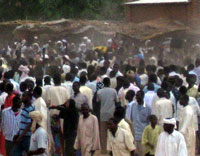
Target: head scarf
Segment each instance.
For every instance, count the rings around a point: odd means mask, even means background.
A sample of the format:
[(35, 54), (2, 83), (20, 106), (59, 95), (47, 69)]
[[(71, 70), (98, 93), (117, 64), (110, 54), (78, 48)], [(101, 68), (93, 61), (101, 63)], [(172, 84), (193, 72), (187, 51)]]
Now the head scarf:
[(29, 113), (29, 114), (33, 121), (32, 124), (31, 130), (33, 133), (36, 129), (36, 126), (37, 124), (41, 126), (42, 127), (43, 127), (42, 123), (43, 117), (42, 113), (39, 111), (33, 111)]
[(175, 118), (166, 118), (164, 119), (163, 120), (163, 124), (170, 124), (176, 126), (176, 122)]
[(27, 66), (20, 65), (18, 69), (18, 70), (22, 72), (22, 74), (20, 78), (20, 80), (21, 80), (26, 77), (28, 77), (28, 74), (30, 70), (29, 69)]

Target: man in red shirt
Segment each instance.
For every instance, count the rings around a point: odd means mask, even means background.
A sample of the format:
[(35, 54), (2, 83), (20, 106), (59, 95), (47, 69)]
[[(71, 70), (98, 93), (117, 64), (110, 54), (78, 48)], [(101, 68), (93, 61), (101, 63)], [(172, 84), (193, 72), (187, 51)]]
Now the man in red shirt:
[(4, 105), (4, 108), (12, 107), (13, 103), (14, 102), (12, 102), (14, 97), (16, 96), (13, 92), (13, 88), (14, 88), (12, 83), (7, 83), (5, 89), (5, 90), (8, 95), (6, 98)]

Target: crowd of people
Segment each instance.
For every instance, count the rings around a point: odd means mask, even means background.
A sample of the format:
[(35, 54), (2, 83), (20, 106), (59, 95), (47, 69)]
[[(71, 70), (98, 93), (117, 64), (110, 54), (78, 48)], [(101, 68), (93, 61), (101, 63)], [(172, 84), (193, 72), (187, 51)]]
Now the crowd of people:
[[(196, 58), (195, 62), (188, 62), (188, 65), (178, 66), (176, 62), (173, 64), (169, 64), (161, 58), (151, 57), (145, 57), (145, 53), (138, 49), (134, 49), (137, 53), (126, 52), (123, 46), (123, 41), (118, 41), (113, 38), (108, 40), (106, 46), (95, 47), (91, 40), (84, 36), (80, 44), (69, 43), (66, 39), (58, 41), (54, 44), (51, 40), (43, 47), (37, 39), (32, 45), (25, 40), (14, 43), (12, 47), (2, 50), (0, 64), (0, 155), (5, 156), (75, 156), (92, 156), (96, 153), (108, 154), (115, 156), (194, 156), (200, 152), (200, 134), (199, 130), (200, 122), (200, 100), (199, 96), (200, 88), (200, 58)], [(150, 61), (150, 65), (145, 63)]]

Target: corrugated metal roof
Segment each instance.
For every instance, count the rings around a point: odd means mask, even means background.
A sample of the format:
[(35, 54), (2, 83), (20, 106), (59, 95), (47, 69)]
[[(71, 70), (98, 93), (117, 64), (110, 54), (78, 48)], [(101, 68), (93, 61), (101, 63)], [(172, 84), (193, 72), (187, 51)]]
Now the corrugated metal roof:
[(138, 1), (128, 2), (124, 4), (129, 5), (144, 4), (163, 4), (178, 3), (188, 3), (191, 1), (189, 0), (136, 0)]

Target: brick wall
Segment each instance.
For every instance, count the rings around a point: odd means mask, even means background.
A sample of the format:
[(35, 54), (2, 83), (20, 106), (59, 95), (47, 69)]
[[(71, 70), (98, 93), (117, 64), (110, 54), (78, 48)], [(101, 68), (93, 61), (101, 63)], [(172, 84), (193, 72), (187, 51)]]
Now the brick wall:
[(184, 4), (165, 4), (155, 5), (151, 4), (153, 5), (129, 5), (125, 7), (126, 15), (126, 20), (130, 22), (134, 22), (139, 23), (145, 21), (152, 20), (160, 18), (165, 18), (173, 20), (179, 20), (184, 23), (186, 23), (188, 18), (187, 9), (188, 9), (188, 5)]
[[(149, 5), (125, 5), (125, 9), (126, 19), (128, 22), (134, 22), (139, 23), (145, 21), (151, 20), (159, 18), (165, 18), (169, 20), (177, 20), (190, 25), (195, 25), (200, 24), (200, 0), (191, 0), (191, 2), (187, 4), (163, 4), (157, 5), (153, 4)], [(126, 0), (128, 1), (130, 0)]]

